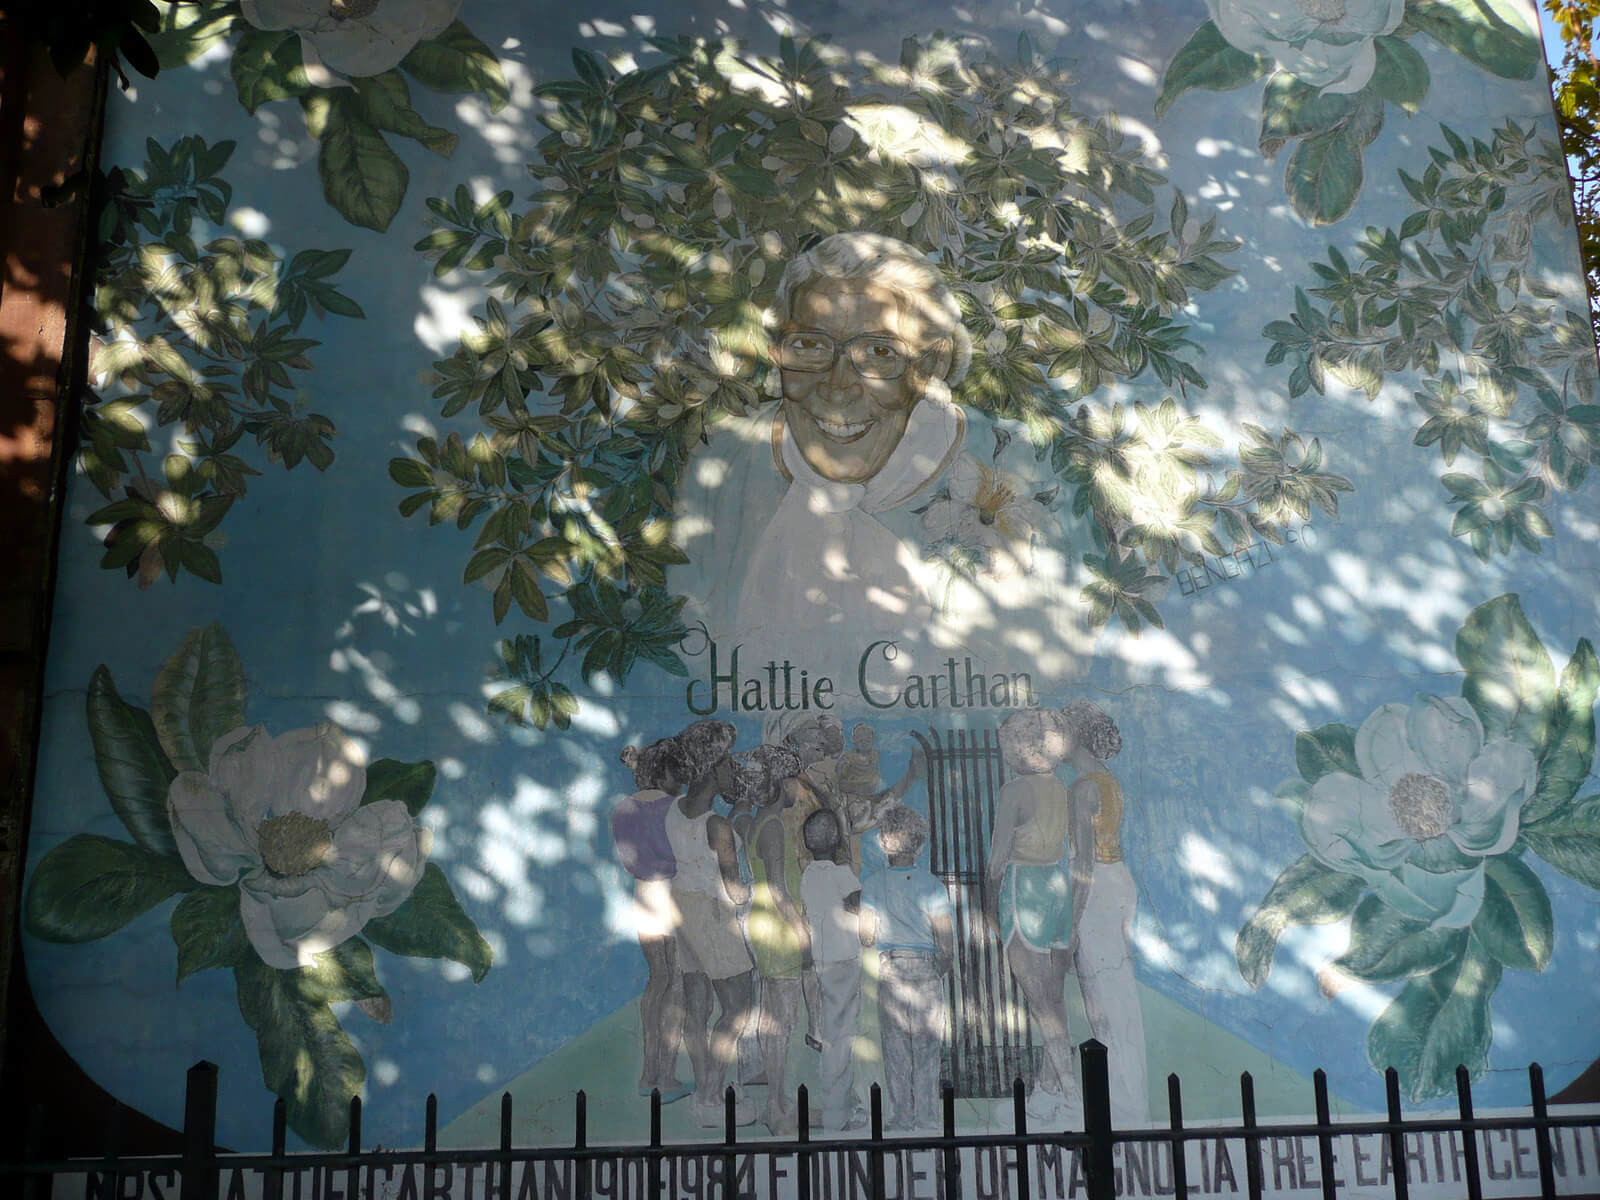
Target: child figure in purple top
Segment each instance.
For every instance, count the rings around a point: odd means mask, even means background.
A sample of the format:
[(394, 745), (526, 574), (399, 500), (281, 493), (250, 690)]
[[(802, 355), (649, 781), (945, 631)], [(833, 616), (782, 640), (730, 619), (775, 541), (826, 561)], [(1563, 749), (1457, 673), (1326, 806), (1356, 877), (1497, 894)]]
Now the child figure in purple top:
[(634, 928), (647, 964), (647, 982), (639, 1003), (644, 1057), (638, 1091), (644, 1097), (659, 1088), (663, 1104), (690, 1094), (692, 1086), (676, 1078), (675, 1070), (683, 1029), (685, 1009), (678, 941), (679, 912), (670, 887), (678, 868), (666, 831), (666, 813), (683, 789), (683, 770), (672, 739), (663, 739), (643, 748), (624, 747), (620, 759), (633, 773), (636, 792), (617, 801), (609, 819), (618, 862), (634, 878)]

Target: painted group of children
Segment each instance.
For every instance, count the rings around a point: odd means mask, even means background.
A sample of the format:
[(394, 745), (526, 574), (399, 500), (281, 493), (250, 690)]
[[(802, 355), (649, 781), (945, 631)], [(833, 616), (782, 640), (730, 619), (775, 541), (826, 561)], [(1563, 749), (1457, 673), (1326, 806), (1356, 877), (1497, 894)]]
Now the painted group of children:
[[(640, 1005), (644, 1052), (640, 1094), (658, 1090), (667, 1102), (689, 1095), (697, 1124), (714, 1129), (724, 1121), (722, 1090), (738, 1062), (735, 1121), (757, 1119), (744, 1087), (766, 1086), (762, 1119), (775, 1134), (793, 1132), (798, 1118), (786, 1082), (792, 1041), (804, 1026), (806, 1044), (820, 1053), (821, 1127), (836, 1130), (858, 1129), (866, 1123), (853, 1082), (853, 1044), (860, 1022), (863, 946), (876, 946), (880, 967), (878, 1022), (888, 1081), (886, 1119), (892, 1129), (924, 1123), (936, 1098), (945, 999), (941, 982), (954, 956), (950, 901), (941, 882), (916, 863), (927, 840), (927, 821), (900, 801), (921, 771), (919, 759), (893, 787), (880, 788), (878, 755), (871, 727), (856, 725), (847, 751), (839, 722), (825, 715), (769, 732), (770, 741), (733, 755), (734, 727), (718, 720), (698, 721), (671, 738), (622, 752), (638, 790), (616, 803), (611, 821), (618, 859), (634, 879), (634, 924), (650, 973)], [(881, 847), (878, 865), (862, 872), (861, 838), (874, 829)], [(674, 1075), (680, 1043), (695, 1069), (692, 1087)]]

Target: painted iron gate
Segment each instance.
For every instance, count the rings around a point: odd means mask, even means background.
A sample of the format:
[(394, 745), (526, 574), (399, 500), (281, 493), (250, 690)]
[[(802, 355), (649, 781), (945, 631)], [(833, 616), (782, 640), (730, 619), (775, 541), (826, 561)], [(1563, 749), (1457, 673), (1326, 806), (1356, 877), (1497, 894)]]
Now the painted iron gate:
[(931, 872), (945, 883), (952, 903), (956, 961), (948, 983), (948, 1018), (945, 1032), (943, 1074), (961, 1097), (999, 1097), (1009, 1095), (1015, 1078), (1031, 1085), (1039, 1067), (1042, 1048), (1034, 1044), (1027, 1005), (1006, 963), (1003, 949), (984, 917), (984, 896), (989, 837), (994, 823), (996, 797), (1006, 777), (996, 730), (930, 729), (926, 736), (914, 733), (926, 756)]

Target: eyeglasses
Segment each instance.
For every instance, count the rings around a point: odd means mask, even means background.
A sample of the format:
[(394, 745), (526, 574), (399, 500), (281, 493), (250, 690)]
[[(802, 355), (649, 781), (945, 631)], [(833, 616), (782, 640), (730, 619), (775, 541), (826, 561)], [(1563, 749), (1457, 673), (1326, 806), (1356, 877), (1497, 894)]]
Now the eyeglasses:
[(880, 335), (860, 335), (841, 344), (825, 332), (813, 330), (796, 330), (783, 334), (777, 345), (777, 362), (785, 370), (808, 372), (825, 372), (831, 370), (841, 354), (845, 355), (857, 373), (865, 378), (892, 380), (900, 378), (911, 364), (931, 351), (914, 356), (899, 338)]

